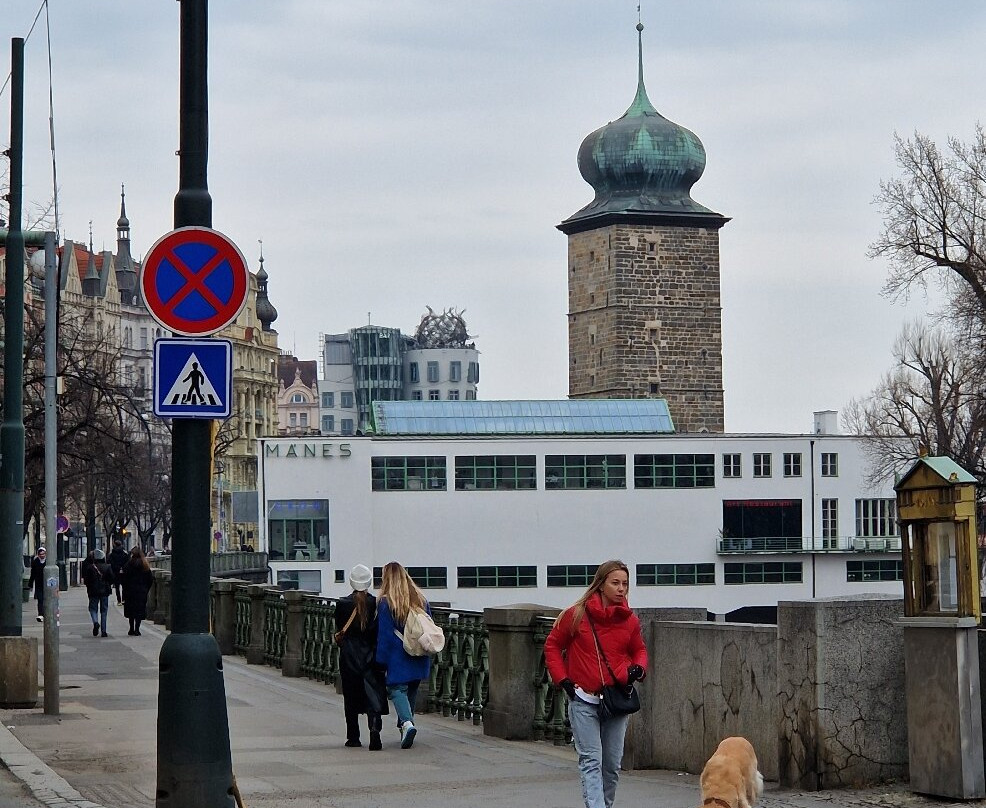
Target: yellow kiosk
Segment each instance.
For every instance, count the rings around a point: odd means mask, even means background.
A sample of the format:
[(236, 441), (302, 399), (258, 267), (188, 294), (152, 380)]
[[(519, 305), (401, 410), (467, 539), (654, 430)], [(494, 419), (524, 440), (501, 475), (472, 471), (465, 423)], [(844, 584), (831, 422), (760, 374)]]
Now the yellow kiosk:
[(912, 791), (955, 799), (979, 799), (986, 796), (983, 747), (978, 642), (978, 626), (981, 616), (975, 511), (976, 479), (948, 457), (922, 457), (904, 474), (895, 486), (902, 541), (905, 614), (903, 621), (910, 780)]

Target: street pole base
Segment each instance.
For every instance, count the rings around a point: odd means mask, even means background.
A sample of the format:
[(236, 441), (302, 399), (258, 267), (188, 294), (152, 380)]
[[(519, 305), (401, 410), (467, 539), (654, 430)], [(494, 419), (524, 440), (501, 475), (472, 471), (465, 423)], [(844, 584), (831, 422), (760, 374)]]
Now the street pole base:
[(170, 634), (163, 644), (160, 655), (156, 808), (234, 808), (235, 804), (227, 710), (222, 668), (222, 657), (212, 634)]

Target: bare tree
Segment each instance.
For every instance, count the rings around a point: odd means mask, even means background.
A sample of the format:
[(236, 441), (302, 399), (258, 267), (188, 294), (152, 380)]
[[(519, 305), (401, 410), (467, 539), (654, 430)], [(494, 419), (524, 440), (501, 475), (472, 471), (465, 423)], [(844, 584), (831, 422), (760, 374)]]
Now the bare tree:
[(986, 448), (986, 391), (978, 356), (963, 349), (962, 342), (950, 338), (941, 330), (932, 330), (921, 324), (915, 324), (904, 328), (894, 347), (895, 368), (886, 374), (867, 399), (852, 401), (844, 418), (847, 430), (865, 437), (864, 450), (870, 463), (868, 475), (870, 484), (889, 478), (907, 468), (922, 451), (935, 455), (948, 455), (981, 480), (986, 479), (986, 466), (983, 455)]
[[(118, 373), (120, 356), (111, 332), (103, 333), (92, 310), (61, 308), (59, 313), (58, 372), (64, 390), (58, 398), (58, 421), (57, 425), (59, 492), (61, 505), (73, 504), (91, 525), (98, 519), (109, 534), (118, 522), (152, 533), (163, 518), (162, 511), (170, 511), (170, 492), (164, 502), (160, 484), (143, 484), (160, 472), (162, 454), (167, 454), (167, 447), (151, 424), (142, 395), (129, 384), (121, 384)], [(25, 307), (24, 349), (25, 515), (40, 523), (44, 505), (45, 480), (44, 333), (43, 311), (38, 304)]]
[(876, 201), (882, 208), (884, 220), (883, 232), (870, 249), (870, 256), (889, 258), (892, 270), (885, 287), (890, 297), (907, 296), (915, 286), (923, 287), (932, 275), (949, 292), (974, 301), (980, 312), (986, 312), (986, 133), (978, 125), (971, 144), (950, 136), (945, 153), (927, 136), (916, 132), (910, 141), (895, 136), (896, 159), (902, 174), (895, 179), (882, 182)]

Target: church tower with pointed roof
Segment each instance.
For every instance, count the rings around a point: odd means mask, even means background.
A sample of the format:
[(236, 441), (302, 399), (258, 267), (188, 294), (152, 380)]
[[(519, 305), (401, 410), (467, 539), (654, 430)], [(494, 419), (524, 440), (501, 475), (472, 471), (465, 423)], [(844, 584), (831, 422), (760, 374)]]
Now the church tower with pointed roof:
[(703, 173), (706, 161), (705, 149), (696, 134), (662, 116), (650, 102), (643, 81), (642, 24), (638, 23), (638, 84), (634, 100), (623, 116), (587, 135), (578, 152), (579, 171), (595, 192), (594, 200), (557, 226), (568, 236), (569, 336), (569, 394), (571, 398), (666, 398), (678, 432), (723, 432), (724, 420), (719, 251), (718, 231), (729, 219), (694, 201), (690, 190)]

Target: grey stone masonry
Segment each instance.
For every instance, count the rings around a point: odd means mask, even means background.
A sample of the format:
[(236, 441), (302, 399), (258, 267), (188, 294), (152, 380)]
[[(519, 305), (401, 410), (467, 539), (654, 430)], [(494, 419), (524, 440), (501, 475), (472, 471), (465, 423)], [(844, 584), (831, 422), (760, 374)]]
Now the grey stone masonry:
[(678, 432), (724, 431), (724, 420), (719, 245), (718, 228), (619, 223), (569, 235), (569, 395), (573, 398), (666, 398)]
[(777, 777), (777, 675), (776, 664), (777, 628), (772, 625), (645, 621), (645, 640), (653, 658), (652, 671), (640, 689), (646, 712), (642, 721), (632, 721), (627, 747), (633, 768), (655, 767), (700, 772), (722, 738), (732, 735), (744, 735), (754, 745), (761, 771), (768, 780)]
[(556, 608), (527, 604), (484, 609), (484, 622), (489, 633), (489, 698), (483, 714), (484, 734), (511, 740), (530, 739), (533, 735), (535, 704), (532, 680), (537, 667), (539, 652), (533, 641), (535, 618), (539, 616), (555, 616), (560, 611)]
[(777, 680), (779, 701), (779, 779), (783, 786), (800, 789), (824, 789), (849, 787), (908, 778), (907, 723), (904, 694), (904, 639), (899, 621), (903, 614), (903, 599), (879, 595), (779, 603)]

